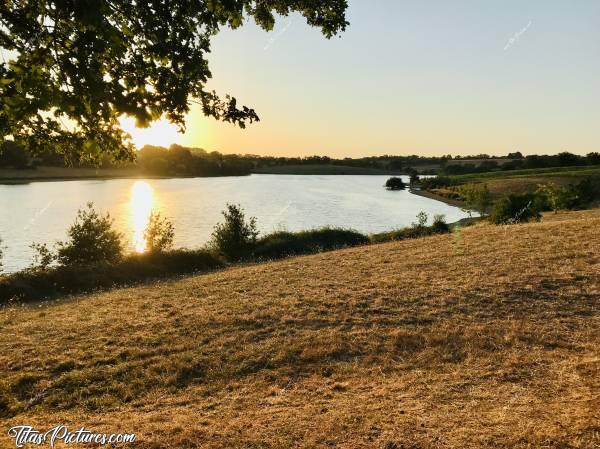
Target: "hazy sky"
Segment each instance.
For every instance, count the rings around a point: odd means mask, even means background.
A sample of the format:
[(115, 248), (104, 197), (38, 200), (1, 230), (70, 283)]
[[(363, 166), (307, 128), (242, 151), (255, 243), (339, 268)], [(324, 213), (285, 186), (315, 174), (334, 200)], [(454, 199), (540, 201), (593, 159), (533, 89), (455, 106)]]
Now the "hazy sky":
[(202, 117), (197, 108), (187, 117), (188, 132), (177, 139), (181, 144), (226, 152), (283, 155), (324, 154), (337, 157), (382, 154), (419, 154), (424, 155), (489, 153), (500, 154), (518, 150), (524, 153), (554, 153), (565, 150), (581, 154), (600, 150), (600, 0), (546, 1), (445, 1), (350, 0), (348, 31), (329, 41), (297, 16), (283, 17), (270, 34), (249, 23), (237, 31), (225, 31), (214, 40), (211, 60), (214, 79), (209, 85), (220, 93), (236, 95), (239, 102), (255, 108), (262, 121), (243, 130)]

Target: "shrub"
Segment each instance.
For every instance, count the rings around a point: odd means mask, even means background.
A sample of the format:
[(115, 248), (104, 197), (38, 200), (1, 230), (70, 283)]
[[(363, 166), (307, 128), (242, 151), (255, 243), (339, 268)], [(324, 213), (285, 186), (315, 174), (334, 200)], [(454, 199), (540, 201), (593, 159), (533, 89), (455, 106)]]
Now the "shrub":
[(412, 226), (415, 227), (419, 227), (421, 228), (426, 226), (428, 219), (428, 215), (424, 211), (420, 211), (416, 216), (417, 220), (417, 223), (413, 223)]
[(567, 189), (552, 182), (538, 185), (537, 193), (544, 203), (544, 209), (548, 209), (556, 212), (561, 209), (566, 208), (567, 202)]
[(450, 226), (446, 223), (444, 215), (439, 214), (434, 216), (433, 223), (431, 227), (432, 230), (434, 234), (441, 233), (446, 233), (450, 231)]
[(239, 205), (227, 204), (226, 210), (222, 212), (225, 219), (224, 223), (220, 223), (215, 226), (209, 246), (213, 248), (220, 254), (230, 261), (237, 261), (249, 257), (256, 243), (258, 235), (258, 231), (256, 227), (256, 218), (252, 217), (247, 221), (243, 210)]
[(418, 174), (416, 173), (414, 173), (410, 175), (410, 179), (409, 182), (411, 186), (414, 185), (418, 184), (420, 182), (420, 178)]
[(600, 178), (594, 177), (588, 177), (575, 184), (564, 186), (560, 186), (552, 182), (544, 184), (539, 184), (537, 193), (543, 203), (545, 210), (550, 210), (557, 211), (563, 209), (581, 209), (589, 207), (600, 198)]
[(122, 259), (123, 249), (121, 234), (112, 229), (113, 221), (108, 213), (103, 216), (98, 214), (93, 208), (93, 203), (87, 203), (87, 209), (79, 209), (76, 219), (67, 232), (69, 240), (62, 242), (57, 242), (56, 259), (60, 265), (89, 264), (99, 262), (106, 262), (113, 263)]
[(129, 285), (144, 281), (181, 274), (195, 273), (212, 270), (222, 266), (222, 262), (210, 252), (202, 250), (191, 251), (185, 250), (174, 250), (176, 251), (135, 254), (128, 255), (115, 263), (110, 263), (105, 261), (89, 264), (50, 267), (45, 269), (28, 270), (0, 277), (0, 304), (4, 304), (14, 298), (25, 301), (47, 299), (61, 295), (88, 292), (97, 290)]
[(418, 222), (412, 224), (412, 226), (392, 231), (374, 234), (370, 235), (370, 241), (374, 243), (380, 243), (384, 242), (411, 239), (437, 234), (449, 233), (450, 228), (446, 222), (443, 215), (438, 215), (434, 216), (434, 220), (432, 226), (426, 226), (427, 218), (427, 213), (422, 212), (417, 215)]
[(527, 193), (523, 194), (512, 194), (503, 196), (494, 203), (490, 216), (490, 221), (495, 224), (511, 224), (531, 221), (540, 219), (540, 212), (541, 208), (540, 197), (534, 194)]
[(47, 244), (34, 243), (29, 246), (34, 252), (34, 256), (32, 264), (30, 268), (36, 270), (43, 270), (49, 268), (53, 263), (56, 259), (56, 255), (48, 248)]
[(571, 193), (571, 201), (566, 205), (571, 209), (578, 209), (590, 207), (592, 204), (600, 199), (600, 177), (588, 177), (580, 181), (578, 184), (569, 186), (569, 189)]
[(283, 231), (276, 232), (265, 236), (258, 240), (254, 252), (254, 257), (259, 260), (277, 259), (289, 256), (313, 253), (364, 244), (369, 242), (368, 237), (355, 231), (336, 228), (324, 228), (320, 229), (298, 232), (295, 233)]
[(406, 188), (405, 184), (400, 177), (392, 177), (387, 180), (385, 184), (385, 188), (389, 190), (403, 190)]
[(490, 203), (490, 193), (487, 184), (466, 184), (468, 185), (461, 186), (459, 190), (464, 202), (464, 209), (470, 214), (473, 209), (481, 215), (485, 215), (487, 213)]
[(168, 219), (161, 217), (160, 213), (151, 213), (150, 215), (148, 224), (144, 233), (144, 238), (148, 252), (162, 252), (171, 248), (173, 244), (174, 234), (174, 226)]

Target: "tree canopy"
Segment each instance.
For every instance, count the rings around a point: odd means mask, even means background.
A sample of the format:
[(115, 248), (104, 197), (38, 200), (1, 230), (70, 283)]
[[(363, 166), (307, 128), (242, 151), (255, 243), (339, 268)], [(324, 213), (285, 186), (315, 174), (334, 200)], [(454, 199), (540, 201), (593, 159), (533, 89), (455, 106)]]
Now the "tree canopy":
[(238, 105), (236, 98), (229, 95), (222, 97), (205, 87), (211, 75), (207, 59), (212, 38), (224, 27), (237, 28), (250, 18), (265, 30), (272, 30), (277, 15), (285, 16), (297, 12), (329, 38), (345, 30), (347, 0), (101, 0), (1, 0), (0, 5), (0, 46), (3, 56), (0, 66), (0, 140), (13, 139), (33, 152), (46, 151), (51, 147), (63, 154), (68, 161), (95, 161), (107, 155), (117, 160), (131, 159), (134, 153), (130, 138), (119, 126), (118, 117), (125, 114), (135, 117), (139, 126), (146, 126), (163, 115), (184, 131), (184, 117), (193, 101), (199, 103), (205, 115), (243, 127), (260, 119), (252, 108)]

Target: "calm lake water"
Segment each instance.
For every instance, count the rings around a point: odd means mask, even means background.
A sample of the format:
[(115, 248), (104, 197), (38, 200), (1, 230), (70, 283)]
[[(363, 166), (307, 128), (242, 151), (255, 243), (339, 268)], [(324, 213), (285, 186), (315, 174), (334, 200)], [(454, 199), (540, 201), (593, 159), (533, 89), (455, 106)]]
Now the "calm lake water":
[(240, 204), (250, 216), (257, 216), (260, 232), (283, 229), (294, 231), (330, 225), (351, 228), (366, 233), (380, 232), (410, 225), (418, 212), (425, 211), (431, 217), (435, 214), (444, 214), (449, 223), (468, 216), (459, 209), (440, 202), (414, 195), (406, 191), (387, 192), (383, 187), (388, 176), (352, 176), (252, 175), (245, 177), (163, 179), (126, 179), (44, 182), (16, 185), (0, 185), (0, 236), (4, 250), (3, 264), (5, 272), (13, 272), (27, 267), (32, 259), (31, 242), (52, 243), (65, 237), (68, 226), (73, 222), (77, 209), (92, 201), (97, 210), (110, 213), (114, 219), (116, 228), (123, 233), (130, 250), (140, 250), (144, 248), (143, 235), (150, 211), (158, 211), (172, 221), (175, 227), (175, 246), (192, 248), (201, 246), (209, 239), (213, 226), (222, 219), (220, 213), (228, 202)]

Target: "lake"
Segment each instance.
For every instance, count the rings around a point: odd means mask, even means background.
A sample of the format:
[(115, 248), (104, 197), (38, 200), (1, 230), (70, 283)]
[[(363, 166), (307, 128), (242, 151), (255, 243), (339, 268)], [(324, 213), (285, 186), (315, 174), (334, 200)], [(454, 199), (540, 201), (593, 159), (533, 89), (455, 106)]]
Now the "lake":
[(428, 213), (431, 219), (434, 214), (444, 214), (449, 223), (468, 216), (461, 209), (405, 191), (386, 191), (383, 186), (388, 176), (329, 175), (317, 176), (295, 175), (253, 175), (245, 177), (151, 179), (124, 179), (36, 182), (14, 185), (0, 185), (0, 235), (4, 249), (3, 266), (4, 272), (15, 272), (30, 265), (33, 253), (29, 247), (34, 242), (51, 244), (65, 237), (68, 226), (73, 222), (78, 208), (84, 207), (87, 202), (93, 202), (97, 210), (110, 213), (115, 221), (115, 226), (125, 237), (129, 250), (144, 250), (143, 236), (150, 212), (157, 211), (171, 220), (175, 227), (175, 246), (193, 248), (201, 246), (209, 240), (213, 227), (222, 217), (220, 213), (228, 202), (240, 204), (250, 216), (256, 216), (261, 233), (283, 229), (294, 231), (326, 226), (336, 226), (350, 228), (366, 233), (386, 231), (410, 225), (421, 210)]

